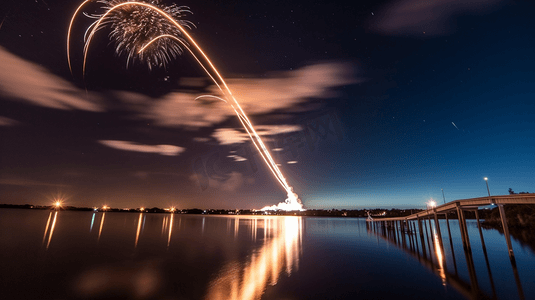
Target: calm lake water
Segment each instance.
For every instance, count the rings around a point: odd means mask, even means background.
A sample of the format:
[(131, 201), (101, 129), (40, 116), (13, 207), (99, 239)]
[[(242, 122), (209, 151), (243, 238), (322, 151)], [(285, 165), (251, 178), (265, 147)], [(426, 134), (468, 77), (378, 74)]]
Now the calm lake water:
[[(468, 270), (457, 221), (450, 220), (454, 259), (445, 224), (441, 224), (445, 253), (433, 253), (437, 257), (443, 255), (446, 268), (427, 264), (425, 260), (367, 229), (365, 219), (299, 217), (215, 216), (164, 214), (117, 213), (0, 209), (0, 256), (2, 263), (0, 274), (0, 298), (5, 299), (466, 299), (466, 289), (474, 285), (474, 276)], [(469, 219), (468, 228), (471, 242), (476, 284), (481, 291), (480, 297), (503, 299), (535, 299), (535, 253), (513, 240), (517, 269), (512, 267), (503, 235), (495, 230), (483, 230), (489, 260), (484, 258), (476, 222)], [(444, 275), (444, 269), (455, 275)]]

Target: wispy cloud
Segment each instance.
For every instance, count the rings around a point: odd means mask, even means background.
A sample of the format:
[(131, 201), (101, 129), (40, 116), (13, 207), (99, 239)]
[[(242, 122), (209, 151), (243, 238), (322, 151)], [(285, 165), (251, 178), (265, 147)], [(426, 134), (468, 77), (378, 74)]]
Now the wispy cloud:
[(229, 155), (226, 157), (232, 158), (237, 162), (246, 161), (247, 159), (241, 156), (237, 155)]
[(376, 31), (390, 35), (418, 36), (418, 37), (446, 35), (454, 31), (454, 21), (455, 16), (468, 13), (475, 14), (486, 13), (497, 8), (498, 4), (504, 0), (432, 0), (428, 1), (416, 0), (399, 0), (386, 5), (382, 10), (376, 13), (371, 18), (371, 27)]
[(176, 156), (185, 151), (185, 148), (177, 146), (171, 145), (147, 145), (139, 144), (134, 142), (113, 140), (100, 140), (99, 143), (112, 148), (120, 150), (140, 152), (149, 153), (155, 153), (167, 156)]
[[(218, 189), (227, 192), (235, 192), (245, 184), (254, 184), (255, 181), (254, 178), (249, 178), (245, 177), (242, 173), (236, 172), (230, 172), (223, 177), (217, 178), (211, 178), (213, 177), (208, 178), (209, 182), (208, 186), (212, 189)], [(195, 175), (191, 175), (190, 178), (191, 181), (198, 183), (198, 179)]]
[[(294, 71), (276, 72), (265, 78), (226, 78), (227, 83), (241, 106), (248, 115), (259, 114), (266, 114), (279, 110), (285, 110), (296, 111), (298, 106), (301, 111), (308, 109), (298, 105), (308, 101), (312, 98), (325, 98), (334, 96), (333, 88), (360, 81), (353, 76), (353, 68), (350, 64), (334, 63), (323, 63), (304, 67)], [(194, 101), (194, 99), (202, 94), (191, 92), (178, 91), (170, 93), (159, 99), (154, 99), (141, 95), (128, 92), (117, 92), (116, 96), (124, 102), (127, 107), (141, 119), (148, 120), (158, 126), (197, 128), (208, 127), (236, 116), (228, 104), (221, 101), (206, 101), (202, 100)], [(208, 86), (208, 94), (221, 97), (220, 92), (216, 86)], [(198, 82), (191, 78), (190, 82)]]
[(13, 126), (21, 124), (19, 123), (21, 122), (5, 117), (1, 117), (0, 115), (0, 126)]
[[(222, 145), (226, 145), (243, 143), (249, 140), (249, 136), (246, 132), (231, 128), (219, 128), (211, 135)], [(298, 125), (259, 125), (254, 127), (259, 136), (270, 136), (285, 133), (298, 131), (302, 130), (302, 127)], [(267, 139), (263, 139), (264, 141), (268, 141)]]
[(36, 105), (57, 109), (70, 110), (74, 109), (90, 111), (103, 111), (103, 109), (98, 103), (98, 98), (92, 93), (86, 93), (71, 84), (65, 80), (51, 73), (46, 69), (36, 64), (23, 59), (9, 52), (0, 46), (0, 94), (15, 100), (22, 101)]

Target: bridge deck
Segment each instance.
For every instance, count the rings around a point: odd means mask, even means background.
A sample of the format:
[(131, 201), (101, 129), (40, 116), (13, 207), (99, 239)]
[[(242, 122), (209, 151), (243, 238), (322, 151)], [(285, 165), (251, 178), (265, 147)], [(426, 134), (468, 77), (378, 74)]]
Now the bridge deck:
[(445, 213), (456, 210), (458, 206), (463, 210), (473, 210), (483, 206), (487, 206), (493, 204), (499, 205), (520, 204), (535, 204), (535, 194), (531, 193), (529, 194), (518, 194), (498, 196), (484, 197), (457, 200), (449, 202), (428, 210), (409, 215), (410, 216), (387, 218), (375, 218), (370, 222), (377, 221), (389, 221), (412, 220), (433, 215), (436, 213)]

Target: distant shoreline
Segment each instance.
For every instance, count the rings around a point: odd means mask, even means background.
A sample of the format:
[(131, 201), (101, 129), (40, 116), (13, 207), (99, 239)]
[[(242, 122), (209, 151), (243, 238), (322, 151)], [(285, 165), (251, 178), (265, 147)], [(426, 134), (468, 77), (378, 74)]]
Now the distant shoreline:
[(168, 208), (160, 208), (156, 207), (150, 208), (107, 208), (105, 209), (92, 207), (58, 206), (52, 205), (12, 204), (0, 204), (0, 208), (26, 209), (43, 210), (75, 211), (114, 212), (172, 213), (181, 214), (229, 215), (290, 215), (307, 216), (330, 217), (341, 217), (366, 218), (369, 211), (372, 215), (379, 215), (384, 213), (386, 217), (398, 217), (407, 216), (415, 212), (424, 211), (421, 209), (353, 209), (311, 209), (304, 211), (271, 211), (267, 212), (253, 209), (200, 209), (196, 208), (188, 209), (177, 209), (172, 211)]
[[(398, 209), (394, 208), (390, 209), (319, 209), (311, 209), (304, 211), (270, 211), (266, 212), (253, 209), (201, 209), (197, 208), (185, 209), (180, 209), (160, 208), (156, 207), (150, 208), (112, 208), (108, 207), (105, 209), (93, 207), (86, 207), (64, 206), (57, 207), (53, 205), (44, 206), (27, 204), (20, 205), (16, 204), (0, 204), (0, 208), (28, 209), (45, 210), (74, 211), (112, 212), (149, 213), (165, 213), (186, 214), (213, 215), (287, 215), (304, 216), (327, 217), (368, 218), (368, 211), (374, 219), (379, 220), (383, 218), (408, 216), (414, 213), (424, 211), (424, 209)], [(475, 215), (467, 211), (464, 216), (468, 219), (475, 219)], [(480, 211), (480, 218), (485, 219), (487, 211)], [(456, 215), (452, 215), (447, 218), (453, 219), (457, 219)], [(441, 214), (438, 219), (444, 218)]]

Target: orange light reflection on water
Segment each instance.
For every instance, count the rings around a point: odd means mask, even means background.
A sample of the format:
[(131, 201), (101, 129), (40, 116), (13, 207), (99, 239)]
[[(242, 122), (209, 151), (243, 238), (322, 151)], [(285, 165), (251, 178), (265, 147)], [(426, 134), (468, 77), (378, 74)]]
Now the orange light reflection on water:
[(46, 249), (48, 249), (50, 244), (51, 240), (54, 230), (57, 218), (58, 212), (56, 211), (54, 215), (54, 217), (50, 230), (50, 232), (47, 244)]
[(164, 230), (166, 228), (167, 220), (168, 217), (166, 215), (163, 219), (162, 223), (161, 236), (163, 236)]
[(173, 225), (174, 214), (171, 214), (170, 220), (169, 223), (168, 238), (167, 247), (169, 247), (172, 233)]
[[(298, 267), (299, 260), (299, 256), (301, 252), (301, 239), (302, 219), (299, 217), (271, 217), (269, 218), (251, 220), (250, 226), (256, 229), (256, 230), (263, 227), (265, 238), (260, 249), (251, 255), (246, 262), (233, 261), (224, 266), (216, 277), (212, 281), (205, 299), (260, 299), (268, 285), (274, 285), (278, 282), (280, 275), (284, 269), (289, 277), (292, 271)], [(257, 233), (250, 237), (254, 240)], [(235, 235), (239, 230), (235, 226)], [(237, 217), (235, 224), (240, 223)]]
[(142, 217), (143, 214), (141, 213), (139, 214), (137, 230), (136, 235), (135, 244), (135, 248), (137, 248), (137, 246), (138, 242), (141, 229)]
[(46, 238), (47, 233), (49, 228), (49, 225), (51, 220), (52, 214), (52, 212), (50, 212), (48, 220), (46, 225), (44, 234), (42, 244), (44, 245)]
[(443, 255), (439, 240), (438, 234), (436, 232), (434, 228), (433, 227), (434, 239), (434, 246), (437, 259), (439, 265), (439, 269), (438, 269), (442, 282), (443, 285), (446, 285), (446, 275), (444, 263), (444, 255)]
[(105, 216), (105, 212), (103, 212), (102, 216), (99, 230), (98, 241), (100, 240), (101, 235), (103, 227)]

